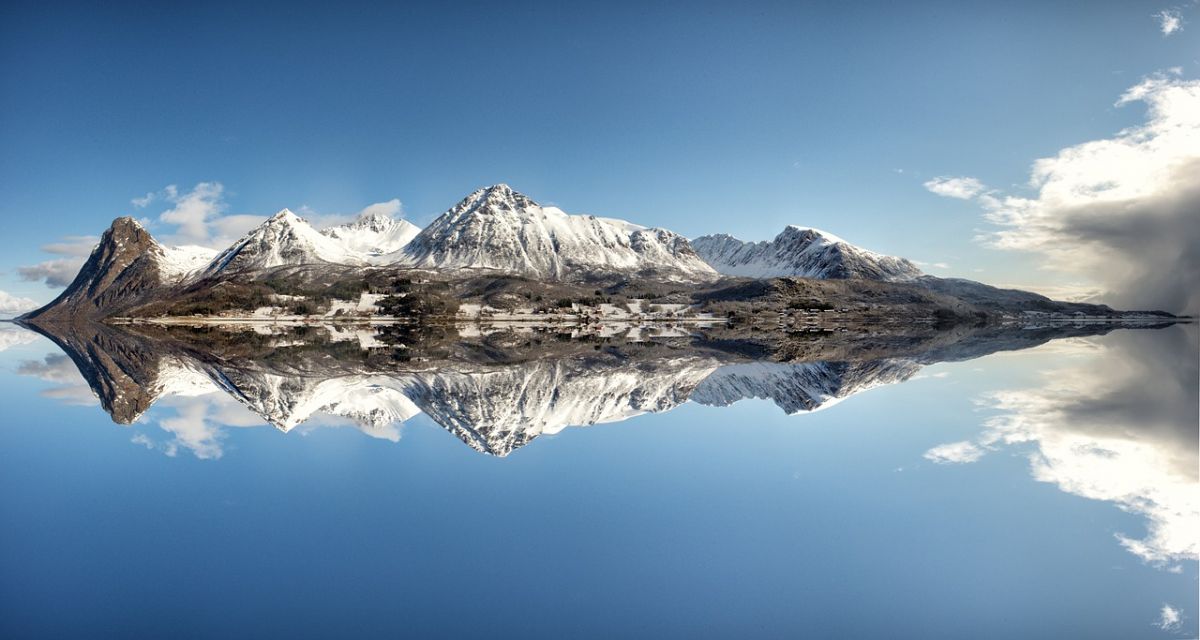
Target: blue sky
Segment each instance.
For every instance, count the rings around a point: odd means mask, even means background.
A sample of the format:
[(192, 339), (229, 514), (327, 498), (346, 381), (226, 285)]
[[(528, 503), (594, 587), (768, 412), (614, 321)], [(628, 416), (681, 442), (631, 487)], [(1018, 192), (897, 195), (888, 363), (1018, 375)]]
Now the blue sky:
[[(501, 182), (572, 212), (620, 217), (693, 235), (725, 231), (746, 239), (770, 239), (787, 223), (821, 227), (866, 247), (948, 267), (926, 267), (931, 273), (1051, 288), (1076, 281), (1078, 274), (1042, 271), (1044, 252), (994, 250), (976, 239), (993, 228), (977, 201), (937, 197), (922, 185), (937, 176), (974, 176), (993, 189), (1020, 193), (1034, 160), (1147, 121), (1143, 102), (1114, 106), (1123, 93), (1157, 71), (1179, 84), (1197, 76), (1200, 13), (1194, 3), (1094, 2), (975, 4), (928, 2), (903, 6), (881, 3), (680, 4), (676, 5), (540, 3), (374, 8), (262, 3), (252, 7), (115, 3), (102, 7), (5, 3), (0, 14), (0, 210), (5, 232), (0, 291), (45, 301), (56, 291), (20, 278), (16, 268), (54, 258), (38, 248), (65, 236), (98, 234), (114, 216), (131, 214), (155, 219), (167, 206), (133, 207), (130, 200), (173, 184), (185, 191), (204, 181), (223, 184), (225, 213), (267, 215), (283, 207), (336, 215), (398, 197), (408, 218), (422, 225), (478, 186)], [(1158, 11), (1181, 17), (1181, 28), (1166, 35)]]

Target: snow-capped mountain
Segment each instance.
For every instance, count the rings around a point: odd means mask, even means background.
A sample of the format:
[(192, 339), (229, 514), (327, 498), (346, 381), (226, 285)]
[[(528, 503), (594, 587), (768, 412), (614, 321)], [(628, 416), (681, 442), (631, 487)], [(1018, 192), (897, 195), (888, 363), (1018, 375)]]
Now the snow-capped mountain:
[(437, 219), (413, 239), (405, 249), (407, 264), (419, 268), (452, 270), (479, 269), (543, 279), (582, 279), (602, 275), (655, 276), (673, 280), (704, 281), (716, 279), (719, 275), (699, 257), (685, 238), (667, 230), (646, 228), (620, 220), (584, 215), (570, 215), (555, 207), (544, 207), (506, 185), (501, 184), (475, 191)]
[(853, 245), (827, 232), (795, 226), (789, 226), (772, 241), (745, 242), (726, 234), (702, 236), (691, 241), (696, 253), (718, 272), (727, 275), (758, 278), (789, 276), (830, 279), (857, 278), (890, 281), (906, 281), (922, 276), (922, 272), (911, 262), (906, 259), (879, 254)]
[(287, 209), (283, 209), (254, 229), (211, 261), (203, 273), (204, 278), (221, 274), (260, 271), (276, 267), (323, 263), (346, 265), (364, 265), (366, 261), (339, 240), (319, 232), (306, 221)]
[(403, 259), (401, 251), (410, 241), (420, 233), (420, 228), (403, 219), (395, 219), (383, 213), (369, 213), (352, 222), (323, 229), (321, 233), (337, 241), (348, 251), (357, 254), (362, 259), (372, 264), (389, 264)]

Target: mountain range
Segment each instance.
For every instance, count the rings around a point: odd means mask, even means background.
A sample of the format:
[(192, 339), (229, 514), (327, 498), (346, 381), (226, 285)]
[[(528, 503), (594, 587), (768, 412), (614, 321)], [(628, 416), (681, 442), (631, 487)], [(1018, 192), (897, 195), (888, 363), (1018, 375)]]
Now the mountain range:
[(969, 281), (940, 279), (925, 275), (910, 261), (869, 251), (820, 230), (790, 225), (771, 241), (745, 242), (727, 235), (702, 236), (691, 241), (669, 230), (645, 227), (619, 219), (569, 214), (556, 207), (541, 205), (503, 183), (474, 191), (421, 230), (408, 222), (375, 213), (342, 225), (319, 229), (285, 208), (220, 252), (197, 247), (168, 247), (160, 244), (133, 218), (117, 218), (107, 230), (71, 285), (52, 303), (24, 317), (28, 319), (84, 320), (114, 316), (154, 301), (169, 300), (183, 293), (215, 289), (225, 283), (246, 284), (282, 270), (311, 279), (327, 273), (349, 281), (381, 269), (419, 273), (426, 278), (519, 278), (532, 283), (573, 283), (588, 291), (593, 284), (619, 288), (648, 284), (696, 290), (718, 286), (726, 280), (788, 278), (879, 282), (909, 285), (953, 299), (969, 294), (973, 306), (1039, 306), (1045, 311), (1050, 300), (1034, 294), (1001, 290)]

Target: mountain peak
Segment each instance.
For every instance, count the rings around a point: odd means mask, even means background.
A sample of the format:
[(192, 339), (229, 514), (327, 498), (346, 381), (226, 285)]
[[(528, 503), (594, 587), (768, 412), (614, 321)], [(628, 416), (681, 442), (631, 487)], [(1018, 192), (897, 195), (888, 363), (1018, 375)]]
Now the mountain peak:
[(362, 260), (352, 254), (336, 240), (316, 230), (306, 221), (285, 208), (258, 226), (241, 239), (218, 255), (202, 273), (206, 277), (225, 272), (257, 271), (283, 266), (293, 266), (307, 264), (342, 264), (351, 265), (362, 264)]
[(555, 207), (544, 207), (505, 184), (498, 184), (475, 191), (433, 222), (405, 248), (412, 266), (434, 269), (481, 269), (544, 279), (569, 279), (616, 275), (666, 278), (674, 280), (698, 281), (715, 279), (717, 274), (695, 255), (685, 239), (666, 230), (648, 229), (622, 221), (585, 215), (571, 215)]
[(292, 223), (297, 222), (301, 222), (304, 220), (287, 208), (283, 208), (266, 221), (269, 222), (276, 221), (280, 221)]
[(821, 239), (831, 243), (840, 243), (850, 245), (847, 241), (836, 235), (816, 228), (797, 225), (788, 225), (775, 239), (776, 242), (786, 239), (795, 238), (800, 238), (809, 240), (814, 239)]
[(131, 216), (116, 218), (105, 232), (70, 285), (52, 303), (23, 316), (27, 319), (40, 318), (72, 322), (97, 317), (134, 304), (142, 300), (163, 283), (160, 261), (164, 253), (161, 245)]
[(420, 232), (420, 228), (401, 218), (395, 218), (383, 211), (368, 211), (351, 222), (322, 229), (320, 233), (337, 241), (349, 251), (371, 264), (387, 264), (398, 257), (397, 253)]
[(692, 244), (697, 253), (721, 274), (759, 278), (789, 276), (844, 279), (853, 278), (892, 281), (906, 281), (923, 275), (916, 266), (904, 259), (875, 253), (851, 244), (837, 236), (817, 229), (790, 224), (771, 241), (757, 242), (745, 242), (724, 234), (705, 236), (695, 239)]
[(134, 218), (130, 216), (123, 216), (114, 219), (110, 226), (110, 230), (121, 230), (144, 231), (144, 227)]
[(513, 211), (525, 209), (532, 207), (539, 207), (538, 203), (504, 183), (499, 183), (494, 185), (478, 189), (458, 204), (452, 211), (466, 212), (499, 210), (508, 211)]

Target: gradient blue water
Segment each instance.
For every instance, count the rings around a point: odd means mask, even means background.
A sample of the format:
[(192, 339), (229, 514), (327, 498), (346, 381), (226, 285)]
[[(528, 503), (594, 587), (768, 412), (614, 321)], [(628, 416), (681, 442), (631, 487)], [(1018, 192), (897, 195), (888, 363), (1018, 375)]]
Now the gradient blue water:
[[(57, 350), (42, 338), (0, 353), (0, 637), (547, 637), (693, 637), (1148, 638), (1196, 636), (1197, 568), (1195, 557), (1158, 565), (1133, 555), (1115, 536), (1145, 537), (1148, 517), (1034, 478), (1031, 443), (1002, 444), (971, 464), (935, 464), (922, 455), (934, 445), (977, 438), (1002, 410), (978, 403), (988, 392), (1042, 387), (1046, 373), (1088, 360), (1074, 351), (1051, 347), (929, 367), (919, 379), (862, 393), (824, 411), (789, 417), (766, 401), (744, 401), (724, 409), (687, 404), (677, 410), (543, 437), (501, 460), (476, 453), (422, 416), (403, 426), (399, 442), (372, 439), (350, 428), (311, 428), (285, 434), (268, 427), (222, 429), (219, 458), (200, 459), (184, 446), (171, 455), (132, 441), (139, 434), (160, 445), (173, 437), (160, 424), (179, 409), (160, 405), (133, 427), (119, 426), (70, 388), (70, 377), (18, 375)], [(1178, 629), (1157, 627), (1164, 603), (1183, 612)], [(1147, 344), (1180, 339), (1161, 332), (1136, 336)], [(1103, 347), (1129, 336), (1092, 340)]]

